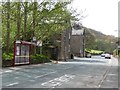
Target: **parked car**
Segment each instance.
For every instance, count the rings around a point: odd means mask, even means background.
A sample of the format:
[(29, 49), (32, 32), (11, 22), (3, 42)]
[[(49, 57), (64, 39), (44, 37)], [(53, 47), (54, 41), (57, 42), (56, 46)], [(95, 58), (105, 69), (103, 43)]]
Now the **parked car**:
[(89, 52), (86, 56), (87, 58), (91, 58), (91, 54)]
[(105, 56), (104, 52), (102, 55), (101, 53), (101, 57), (105, 57)]
[(111, 55), (108, 53), (105, 54), (105, 59), (111, 59)]

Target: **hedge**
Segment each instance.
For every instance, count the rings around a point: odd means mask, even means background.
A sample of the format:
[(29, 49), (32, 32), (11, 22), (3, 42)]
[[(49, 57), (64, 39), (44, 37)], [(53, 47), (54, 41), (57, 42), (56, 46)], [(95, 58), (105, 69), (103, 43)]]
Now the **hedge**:
[(31, 55), (30, 58), (30, 63), (32, 64), (43, 63), (50, 62), (50, 58), (49, 60), (48, 56), (41, 54), (37, 54), (35, 55)]

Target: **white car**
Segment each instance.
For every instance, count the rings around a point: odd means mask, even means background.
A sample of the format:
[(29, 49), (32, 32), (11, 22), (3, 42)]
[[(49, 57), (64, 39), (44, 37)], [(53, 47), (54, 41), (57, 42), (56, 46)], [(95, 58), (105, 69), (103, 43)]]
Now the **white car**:
[(105, 57), (105, 56), (104, 52), (102, 55), (101, 53), (101, 57)]
[(111, 55), (107, 53), (105, 55), (105, 59), (111, 59)]
[(91, 58), (92, 57), (90, 53), (86, 55), (87, 58)]

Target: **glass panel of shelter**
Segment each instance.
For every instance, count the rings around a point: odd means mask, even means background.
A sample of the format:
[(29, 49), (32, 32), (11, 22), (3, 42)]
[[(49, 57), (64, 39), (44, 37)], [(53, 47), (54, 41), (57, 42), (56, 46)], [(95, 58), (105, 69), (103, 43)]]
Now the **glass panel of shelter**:
[(29, 52), (30, 46), (26, 44), (22, 44), (21, 43), (17, 44), (14, 45), (16, 45), (15, 54), (15, 63), (14, 61), (15, 65), (20, 64), (28, 64), (29, 62)]

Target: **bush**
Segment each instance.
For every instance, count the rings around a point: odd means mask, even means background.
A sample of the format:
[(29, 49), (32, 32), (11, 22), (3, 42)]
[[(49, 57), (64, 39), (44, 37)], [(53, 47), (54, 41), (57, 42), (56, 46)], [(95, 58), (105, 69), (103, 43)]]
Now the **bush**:
[(15, 54), (11, 53), (6, 54), (8, 53), (3, 53), (2, 58), (2, 60), (13, 60), (14, 59), (14, 55)]
[(41, 54), (37, 54), (35, 55), (31, 55), (30, 58), (30, 62), (34, 64), (39, 63), (41, 63), (50, 62), (50, 58), (49, 60), (48, 56)]

